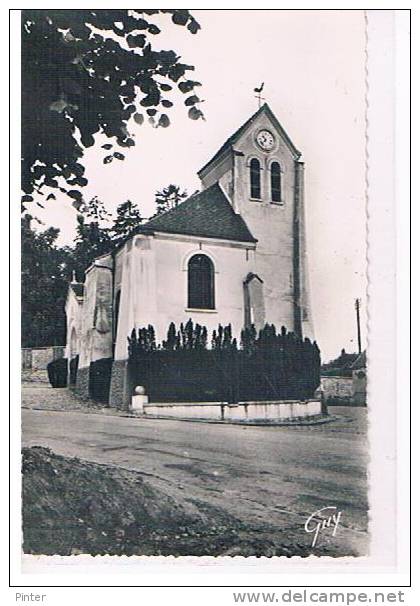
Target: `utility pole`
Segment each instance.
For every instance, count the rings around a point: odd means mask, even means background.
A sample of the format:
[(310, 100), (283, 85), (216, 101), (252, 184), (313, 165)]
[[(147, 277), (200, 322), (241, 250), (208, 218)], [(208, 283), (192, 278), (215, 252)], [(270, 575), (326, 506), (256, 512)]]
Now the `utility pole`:
[(360, 310), (361, 300), (358, 298), (356, 298), (355, 303), (356, 314), (357, 328), (358, 348), (358, 352), (360, 355), (362, 351), (361, 346), (361, 340), (360, 319)]

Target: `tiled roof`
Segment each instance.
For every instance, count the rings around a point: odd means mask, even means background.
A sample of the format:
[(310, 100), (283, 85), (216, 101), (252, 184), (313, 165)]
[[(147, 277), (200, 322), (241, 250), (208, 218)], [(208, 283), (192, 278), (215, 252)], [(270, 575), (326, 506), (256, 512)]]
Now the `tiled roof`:
[(163, 232), (246, 242), (256, 242), (242, 217), (235, 213), (229, 201), (217, 183), (207, 189), (190, 197), (175, 208), (152, 219), (138, 228), (137, 233), (146, 233), (152, 231), (158, 231)]
[(263, 112), (267, 113), (289, 146), (297, 160), (301, 155), (301, 154), (294, 145), (270, 108), (267, 103), (264, 103), (234, 134), (229, 137), (216, 153), (198, 172), (199, 176), (217, 157), (221, 155), (235, 143), (245, 131)]
[(71, 283), (70, 285), (72, 289), (77, 297), (83, 297), (84, 293), (84, 284), (82, 283)]

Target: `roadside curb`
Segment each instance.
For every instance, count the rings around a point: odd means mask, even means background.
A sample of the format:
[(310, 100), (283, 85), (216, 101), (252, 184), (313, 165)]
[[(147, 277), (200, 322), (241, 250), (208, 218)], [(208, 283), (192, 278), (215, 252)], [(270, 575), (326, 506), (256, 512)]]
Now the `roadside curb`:
[(182, 421), (196, 423), (205, 423), (227, 425), (254, 426), (259, 427), (273, 427), (289, 426), (300, 427), (321, 425), (339, 420), (340, 416), (330, 415), (325, 415), (319, 418), (310, 420), (284, 421), (240, 421), (208, 419), (196, 419), (158, 415), (150, 415), (127, 414), (123, 415), (120, 415), (126, 418), (134, 418), (144, 420), (150, 419), (153, 420), (167, 420)]

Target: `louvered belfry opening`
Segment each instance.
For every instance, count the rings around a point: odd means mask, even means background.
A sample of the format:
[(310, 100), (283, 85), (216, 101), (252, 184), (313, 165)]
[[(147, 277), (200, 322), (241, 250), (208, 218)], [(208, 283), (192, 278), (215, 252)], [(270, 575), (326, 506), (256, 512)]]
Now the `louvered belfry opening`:
[(192, 309), (215, 309), (214, 284), (214, 267), (212, 262), (206, 255), (200, 254), (196, 254), (189, 260), (188, 267), (188, 307)]
[(261, 199), (261, 173), (260, 175), (261, 168), (259, 160), (255, 158), (253, 158), (250, 163), (250, 182), (251, 198), (256, 199)]
[(273, 162), (271, 166), (271, 201), (279, 203), (281, 202), (281, 168), (279, 162)]

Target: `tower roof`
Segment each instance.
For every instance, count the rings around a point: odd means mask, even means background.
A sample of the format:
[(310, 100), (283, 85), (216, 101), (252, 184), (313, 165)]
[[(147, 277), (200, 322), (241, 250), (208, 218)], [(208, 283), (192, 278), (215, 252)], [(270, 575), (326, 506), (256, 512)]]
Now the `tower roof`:
[(291, 151), (297, 160), (301, 156), (301, 152), (296, 148), (291, 140), (270, 108), (267, 103), (264, 103), (246, 122), (229, 137), (216, 153), (198, 172), (199, 177), (204, 172), (206, 168), (212, 164), (217, 159), (226, 151), (234, 145), (250, 125), (256, 121), (261, 114), (266, 113), (272, 121)]
[(207, 189), (190, 197), (175, 208), (157, 216), (138, 228), (137, 233), (163, 232), (187, 235), (255, 243), (257, 241), (253, 236), (241, 216), (235, 213), (229, 201), (217, 182), (216, 183)]

